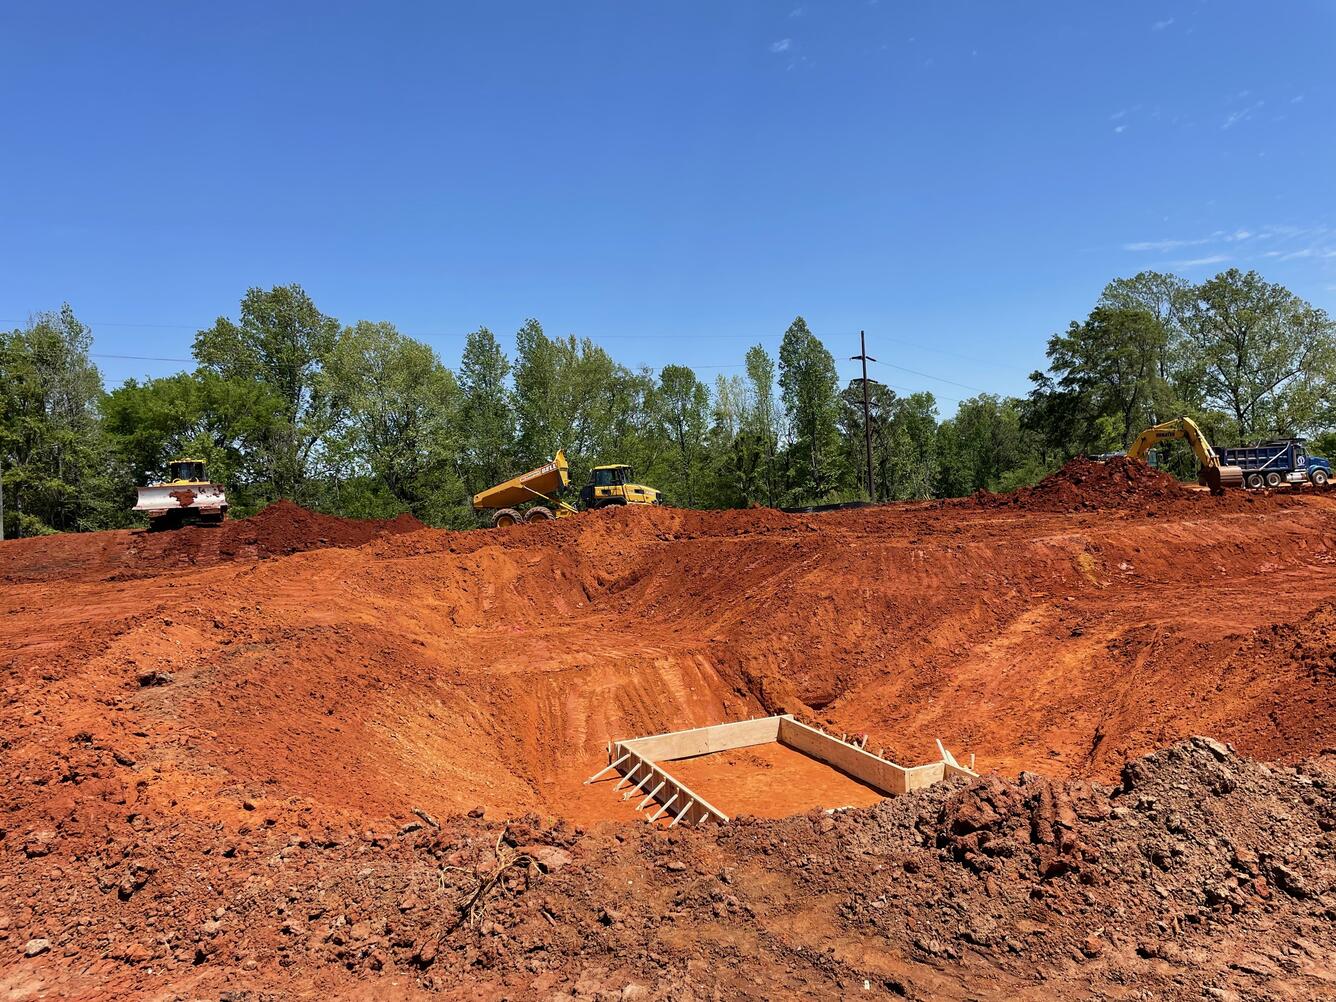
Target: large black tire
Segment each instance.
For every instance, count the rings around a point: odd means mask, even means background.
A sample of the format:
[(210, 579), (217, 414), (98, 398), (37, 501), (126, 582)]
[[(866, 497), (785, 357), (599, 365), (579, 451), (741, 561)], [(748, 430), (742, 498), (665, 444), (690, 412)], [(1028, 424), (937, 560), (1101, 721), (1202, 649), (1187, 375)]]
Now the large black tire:
[(556, 515), (546, 506), (538, 505), (531, 508), (524, 513), (524, 520), (530, 523), (534, 522), (555, 520)]
[(1328, 481), (1328, 476), (1326, 472), (1320, 469), (1314, 469), (1310, 475), (1310, 479), (1313, 484), (1320, 487), (1326, 485)]
[(1264, 480), (1261, 474), (1255, 472), (1248, 475), (1246, 479), (1246, 484), (1249, 489), (1261, 489), (1264, 485)]
[(1274, 489), (1280, 486), (1282, 482), (1280, 474), (1274, 471), (1269, 471), (1264, 478), (1267, 486)]
[(517, 510), (509, 508), (497, 510), (493, 517), (492, 524), (494, 528), (507, 528), (518, 524), (523, 521), (523, 517)]

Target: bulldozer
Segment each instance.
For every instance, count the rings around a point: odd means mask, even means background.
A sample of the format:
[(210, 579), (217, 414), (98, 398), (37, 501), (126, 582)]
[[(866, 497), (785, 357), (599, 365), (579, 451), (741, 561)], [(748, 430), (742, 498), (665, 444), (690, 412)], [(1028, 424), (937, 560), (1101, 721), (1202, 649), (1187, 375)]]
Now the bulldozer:
[(132, 511), (148, 513), (150, 531), (178, 528), (186, 524), (217, 525), (225, 521), (228, 504), (223, 486), (207, 479), (204, 460), (195, 458), (172, 459), (167, 465), (167, 479), (137, 488), (137, 502)]
[[(661, 493), (654, 488), (632, 482), (633, 470), (628, 464), (598, 465), (591, 470), (589, 482), (580, 490), (577, 507), (559, 497), (570, 484), (569, 462), (561, 449), (551, 462), (491, 487), (473, 496), (472, 505), (476, 511), (492, 511), (491, 525), (498, 528), (512, 526), (522, 522), (546, 521), (575, 514), (581, 509), (592, 510), (615, 505), (661, 505)], [(539, 502), (521, 512), (518, 506), (534, 501)]]
[(1153, 447), (1160, 442), (1176, 439), (1186, 439), (1199, 463), (1198, 479), (1200, 484), (1209, 488), (1212, 494), (1221, 495), (1226, 488), (1235, 489), (1242, 488), (1244, 484), (1244, 475), (1241, 467), (1222, 464), (1218, 455), (1198, 425), (1192, 419), (1185, 416), (1157, 424), (1143, 431), (1127, 450), (1126, 456), (1145, 461)]

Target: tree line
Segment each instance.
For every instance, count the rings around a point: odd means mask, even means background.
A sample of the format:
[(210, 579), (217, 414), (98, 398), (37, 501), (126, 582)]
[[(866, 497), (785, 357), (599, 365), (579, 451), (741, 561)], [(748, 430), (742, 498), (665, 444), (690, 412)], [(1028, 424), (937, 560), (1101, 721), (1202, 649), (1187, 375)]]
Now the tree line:
[[(477, 526), (470, 495), (566, 451), (576, 483), (599, 463), (627, 462), (673, 504), (695, 507), (787, 506), (860, 499), (866, 494), (863, 388), (858, 378), (841, 387), (833, 355), (800, 316), (785, 330), (776, 357), (759, 344), (746, 351), (742, 373), (705, 382), (687, 365), (627, 368), (589, 338), (551, 337), (532, 319), (516, 333), (513, 358), (486, 327), (468, 335), (457, 370), (446, 367), (433, 349), (384, 322), (343, 323), (321, 312), (300, 285), (248, 290), (235, 319), (222, 317), (194, 336), (194, 370), (106, 388), (92, 357), (92, 334), (67, 305), (0, 336), (0, 468), (6, 537), (133, 525), (134, 487), (163, 473), (167, 460), (185, 455), (203, 458), (227, 489), (235, 514), (246, 514), (280, 497), (347, 517), (388, 517), (408, 510), (432, 525)], [(1087, 317), (1049, 338), (1046, 369), (1031, 374), (1032, 390), (1021, 398), (979, 393), (942, 420), (932, 393), (899, 394), (881, 382), (868, 380), (873, 476), (878, 501), (960, 496), (983, 488), (1000, 491), (1034, 482), (1072, 456), (1122, 449), (1144, 426), (1187, 413), (1220, 445), (1304, 435), (1318, 452), (1335, 446), (1336, 331), (1328, 315), (1254, 272), (1229, 270), (1199, 284), (1154, 271), (1109, 283)], [(1163, 457), (1181, 475), (1193, 473), (1191, 457), (1178, 448)]]

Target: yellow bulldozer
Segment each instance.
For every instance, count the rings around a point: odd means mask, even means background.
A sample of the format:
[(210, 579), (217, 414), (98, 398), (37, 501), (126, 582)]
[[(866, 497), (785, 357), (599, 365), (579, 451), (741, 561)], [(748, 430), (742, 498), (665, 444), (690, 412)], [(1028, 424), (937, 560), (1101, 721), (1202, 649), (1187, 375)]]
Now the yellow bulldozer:
[(1160, 442), (1176, 439), (1186, 439), (1199, 463), (1199, 483), (1208, 487), (1213, 494), (1221, 494), (1227, 488), (1242, 488), (1244, 483), (1243, 471), (1240, 467), (1222, 464), (1218, 455), (1198, 425), (1189, 417), (1180, 417), (1153, 426), (1143, 431), (1127, 450), (1127, 456), (1145, 461), (1153, 447)]
[(186, 524), (219, 525), (225, 520), (229, 508), (223, 485), (207, 479), (204, 460), (195, 458), (172, 459), (167, 465), (167, 479), (137, 488), (137, 502), (132, 510), (148, 514), (150, 531), (178, 528)]
[[(570, 485), (569, 464), (563, 450), (559, 450), (551, 462), (473, 495), (472, 506), (477, 511), (493, 511), (491, 519), (493, 527), (507, 527), (523, 522), (546, 521), (575, 514), (582, 508), (589, 510), (616, 505), (653, 505), (661, 503), (661, 493), (654, 488), (632, 482), (633, 470), (628, 464), (614, 464), (593, 467), (590, 480), (579, 492), (578, 508), (561, 499), (560, 494)], [(539, 502), (522, 511), (518, 507), (529, 502)]]

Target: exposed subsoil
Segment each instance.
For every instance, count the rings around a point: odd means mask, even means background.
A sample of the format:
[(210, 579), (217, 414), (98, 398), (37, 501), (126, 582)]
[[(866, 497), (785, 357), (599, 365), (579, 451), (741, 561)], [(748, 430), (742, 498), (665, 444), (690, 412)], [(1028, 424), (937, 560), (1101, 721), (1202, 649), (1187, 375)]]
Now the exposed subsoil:
[[(1325, 492), (1210, 495), (1179, 487), (1132, 463), (1075, 464), (1025, 493), (817, 514), (614, 510), (505, 530), (448, 534), (411, 523), (351, 523), (284, 505), (216, 529), (53, 537), (0, 544), (0, 767), (0, 984), (9, 997), (279, 998), (298, 997), (753, 997), (868, 993), (927, 998), (1320, 998), (1336, 993), (1332, 948), (1336, 743), (1336, 510)], [(605, 760), (606, 741), (777, 711), (859, 734), (906, 766), (934, 759), (936, 737), (988, 775), (865, 807), (689, 831), (647, 827), (608, 783), (582, 784)]]

